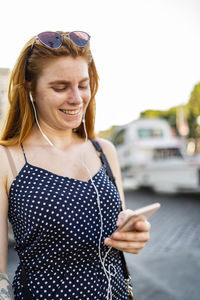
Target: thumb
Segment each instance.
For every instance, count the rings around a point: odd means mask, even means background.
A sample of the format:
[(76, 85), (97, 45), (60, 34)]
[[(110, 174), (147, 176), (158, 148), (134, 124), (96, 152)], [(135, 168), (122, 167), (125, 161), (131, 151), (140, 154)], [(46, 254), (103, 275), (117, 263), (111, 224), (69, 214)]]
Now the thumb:
[(118, 227), (124, 223), (129, 216), (131, 214), (132, 214), (133, 211), (129, 209), (127, 209), (122, 211), (121, 211), (118, 216), (117, 222), (116, 223), (117, 227)]

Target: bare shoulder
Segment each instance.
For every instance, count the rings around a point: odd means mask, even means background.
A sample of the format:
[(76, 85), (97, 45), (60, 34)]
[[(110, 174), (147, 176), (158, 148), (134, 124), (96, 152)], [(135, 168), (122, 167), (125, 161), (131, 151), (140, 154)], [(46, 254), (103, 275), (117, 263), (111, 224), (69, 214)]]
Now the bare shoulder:
[(97, 142), (99, 143), (103, 150), (104, 154), (105, 154), (108, 161), (110, 165), (112, 171), (114, 175), (114, 176), (118, 174), (119, 174), (120, 170), (117, 153), (116, 149), (112, 142), (108, 140), (101, 138), (96, 138)]
[(6, 169), (7, 171), (8, 165), (8, 161), (6, 151), (6, 146), (0, 145), (0, 166), (1, 166), (0, 171), (1, 175)]
[(112, 155), (114, 154), (117, 155), (116, 149), (113, 143), (110, 141), (106, 139), (100, 138), (98, 138), (100, 137), (96, 138), (97, 142), (99, 142), (99, 144), (100, 144), (102, 148), (105, 153), (105, 154)]

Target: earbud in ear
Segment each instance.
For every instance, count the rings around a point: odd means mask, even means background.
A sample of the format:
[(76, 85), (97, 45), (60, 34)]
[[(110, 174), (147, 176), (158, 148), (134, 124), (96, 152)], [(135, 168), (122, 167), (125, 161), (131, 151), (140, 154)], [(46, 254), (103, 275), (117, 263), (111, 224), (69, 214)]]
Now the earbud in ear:
[(33, 98), (31, 92), (29, 92), (29, 96), (32, 103), (33, 103)]
[(82, 120), (83, 123), (85, 123), (85, 115), (86, 111), (83, 115)]

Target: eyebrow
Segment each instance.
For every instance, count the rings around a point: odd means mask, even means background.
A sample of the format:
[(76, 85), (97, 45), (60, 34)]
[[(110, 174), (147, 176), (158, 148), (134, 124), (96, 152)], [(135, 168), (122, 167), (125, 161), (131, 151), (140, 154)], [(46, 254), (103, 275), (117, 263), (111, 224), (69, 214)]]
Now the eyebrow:
[[(52, 84), (70, 84), (70, 81), (62, 80), (57, 80), (49, 82), (50, 86)], [(78, 82), (81, 83), (87, 81), (89, 81), (89, 79), (90, 78), (86, 77), (82, 79)]]

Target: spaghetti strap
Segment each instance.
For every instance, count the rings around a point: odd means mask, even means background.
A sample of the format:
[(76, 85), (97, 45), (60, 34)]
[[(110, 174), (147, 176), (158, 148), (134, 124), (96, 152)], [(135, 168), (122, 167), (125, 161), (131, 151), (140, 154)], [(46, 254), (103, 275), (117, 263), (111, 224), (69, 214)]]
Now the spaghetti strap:
[(95, 148), (100, 154), (100, 158), (102, 162), (103, 165), (105, 166), (107, 174), (108, 175), (110, 179), (116, 187), (117, 189), (116, 180), (112, 172), (111, 168), (107, 159), (104, 153), (102, 148), (98, 142), (94, 139), (89, 139), (92, 143)]
[[(40, 167), (27, 163), (21, 170), (12, 185), (9, 195), (9, 206), (8, 217), (13, 229), (17, 246), (15, 248), (20, 259), (13, 283), (15, 294), (15, 300), (35, 299), (34, 294), (40, 294), (42, 299), (55, 299), (57, 294), (59, 299), (86, 299), (91, 300), (106, 299), (108, 292), (113, 294), (113, 299), (128, 300), (129, 279), (124, 272), (122, 267), (123, 261), (120, 252), (113, 248), (111, 252), (104, 243), (105, 238), (113, 233), (117, 228), (115, 222), (121, 210), (121, 201), (119, 193), (108, 177), (104, 168), (92, 177), (93, 183), (89, 180), (83, 181), (73, 178), (58, 175)], [(107, 279), (107, 273), (102, 274), (102, 260), (104, 260), (107, 271), (112, 265), (116, 272), (109, 274), (118, 275), (111, 277), (112, 285), (110, 290)], [(101, 278), (98, 286), (94, 284), (94, 278)], [(59, 277), (59, 287), (54, 287), (51, 282), (57, 282)], [(98, 233), (100, 225), (104, 229), (100, 237)], [(88, 285), (86, 290), (84, 287), (86, 274)], [(47, 269), (46, 262), (50, 261), (51, 267)], [(99, 215), (98, 207), (100, 207), (103, 218)], [(41, 234), (41, 228), (48, 233)], [(97, 294), (101, 295), (100, 299)], [(97, 189), (93, 188), (93, 184)]]
[(21, 144), (20, 144), (24, 155), (25, 161), (27, 164), (27, 160), (24, 149), (22, 142)]

